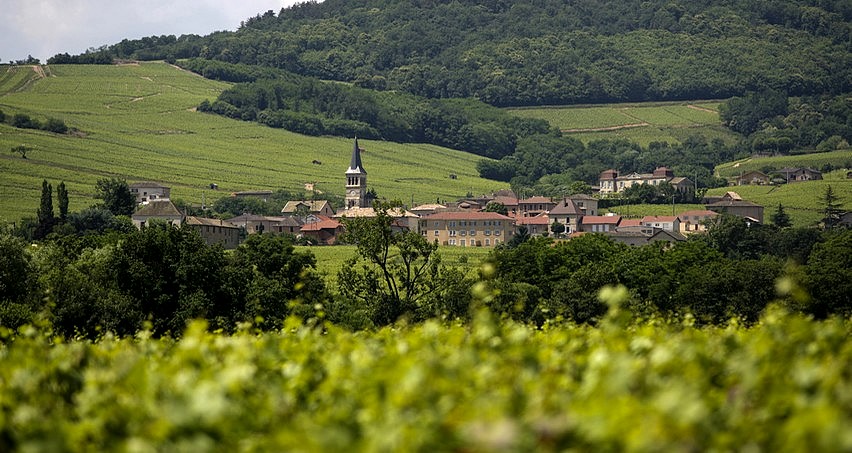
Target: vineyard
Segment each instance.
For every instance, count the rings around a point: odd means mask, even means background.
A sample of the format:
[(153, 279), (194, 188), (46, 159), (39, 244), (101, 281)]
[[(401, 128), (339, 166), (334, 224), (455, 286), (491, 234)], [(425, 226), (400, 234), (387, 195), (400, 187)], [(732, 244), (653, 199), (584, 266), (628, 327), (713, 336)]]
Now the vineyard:
[(763, 157), (754, 157), (734, 162), (726, 163), (716, 167), (716, 172), (720, 177), (735, 178), (746, 172), (753, 171), (763, 171), (769, 168), (777, 170), (782, 168), (795, 167), (806, 167), (819, 170), (827, 165), (843, 168), (852, 168), (852, 149), (827, 152), (785, 156)]
[(735, 451), (849, 451), (852, 447), (852, 357), (849, 320), (836, 318), (818, 322), (771, 307), (756, 326), (693, 327), (688, 316), (681, 320), (646, 319), (638, 322), (617, 307), (622, 290), (603, 291), (612, 308), (598, 327), (553, 324), (538, 328), (497, 319), (480, 311), (469, 326), (436, 322), (356, 333), (291, 319), (279, 333), (255, 333), (249, 326), (231, 336), (207, 332), (204, 322), (192, 323), (181, 340), (153, 339), (145, 331), (132, 338), (115, 338), (107, 334), (95, 342), (54, 339), (47, 330), (28, 327), (17, 333), (2, 331), (0, 359), (0, 450), (7, 451), (516, 451)]
[[(205, 99), (213, 100), (228, 84), (208, 80), (161, 62), (114, 66), (50, 65), (50, 76), (25, 84), (34, 73), (28, 68), (0, 66), (0, 109), (7, 115), (22, 113), (43, 120), (49, 116), (61, 119), (78, 133), (63, 135), (0, 124), (0, 222), (11, 222), (36, 213), (43, 178), (56, 184), (63, 179), (68, 187), (72, 212), (94, 204), (94, 184), (102, 177), (119, 177), (134, 181), (160, 181), (172, 187), (172, 197), (198, 204), (241, 190), (284, 189), (294, 192), (303, 191), (305, 183), (314, 183), (319, 191), (339, 191), (343, 171), (347, 168), (352, 145), (351, 138), (311, 137), (193, 111)], [(419, 203), (434, 202), (435, 198), (454, 199), (471, 192), (484, 194), (503, 187), (498, 183), (480, 178), (475, 167), (478, 156), (435, 146), (362, 140), (365, 164), (370, 174), (370, 183), (381, 196)], [(31, 148), (26, 160), (8, 150), (21, 144)], [(205, 191), (212, 182), (218, 184), (219, 192)]]
[(593, 140), (624, 138), (646, 146), (652, 142), (680, 143), (690, 135), (701, 134), (709, 139), (718, 138), (728, 143), (733, 143), (736, 139), (733, 133), (724, 129), (720, 122), (718, 111), (719, 101), (698, 101), (693, 103), (682, 102), (676, 103), (609, 104), (608, 105), (525, 108), (508, 109), (511, 113), (522, 117), (544, 119), (570, 136), (577, 138), (586, 143)]

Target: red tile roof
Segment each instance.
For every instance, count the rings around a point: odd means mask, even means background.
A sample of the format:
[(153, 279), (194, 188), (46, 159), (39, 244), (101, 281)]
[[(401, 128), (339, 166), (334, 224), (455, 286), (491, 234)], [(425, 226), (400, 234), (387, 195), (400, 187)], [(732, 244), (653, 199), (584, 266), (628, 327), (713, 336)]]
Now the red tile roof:
[(511, 220), (515, 220), (511, 217), (505, 216), (501, 214), (492, 212), (478, 211), (473, 212), (467, 211), (457, 211), (453, 212), (441, 212), (425, 216), (424, 219), (429, 220)]
[(599, 224), (603, 224), (618, 225), (621, 220), (621, 216), (583, 216), (580, 222), (584, 225)]
[(678, 218), (675, 216), (645, 216), (641, 221), (642, 223), (655, 222), (674, 222)]
[(622, 220), (619, 225), (621, 227), (637, 227), (641, 226), (642, 220), (640, 219), (622, 219)]
[(325, 230), (326, 229), (336, 229), (342, 225), (338, 221), (331, 219), (327, 220), (323, 220), (319, 222), (310, 223), (306, 224), (301, 227), (300, 231), (304, 232)]

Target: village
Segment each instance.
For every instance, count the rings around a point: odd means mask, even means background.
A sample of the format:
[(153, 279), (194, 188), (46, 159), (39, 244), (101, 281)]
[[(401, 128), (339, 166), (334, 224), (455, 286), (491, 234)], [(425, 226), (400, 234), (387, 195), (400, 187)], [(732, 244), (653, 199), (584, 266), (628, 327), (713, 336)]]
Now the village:
[[(541, 196), (520, 197), (510, 190), (501, 190), (491, 194), (464, 198), (455, 201), (398, 208), (391, 211), (395, 229), (413, 231), (440, 245), (466, 247), (495, 247), (508, 241), (516, 235), (552, 237), (564, 241), (587, 233), (601, 233), (618, 242), (636, 246), (658, 241), (675, 242), (684, 241), (689, 234), (704, 233), (716, 217), (723, 213), (744, 218), (750, 223), (764, 223), (764, 207), (743, 199), (734, 191), (728, 191), (723, 196), (702, 198), (705, 210), (690, 210), (670, 215), (632, 216), (602, 213), (599, 207), (601, 200), (613, 198), (633, 186), (643, 184), (657, 186), (666, 183), (682, 194), (695, 194), (695, 183), (686, 177), (675, 176), (670, 168), (660, 167), (649, 173), (632, 173), (624, 175), (613, 169), (602, 171), (598, 186), (592, 188), (595, 195), (577, 194), (557, 199)], [(186, 215), (171, 202), (169, 186), (154, 182), (137, 182), (129, 185), (140, 207), (132, 216), (133, 225), (141, 229), (154, 220), (197, 230), (207, 244), (220, 244), (227, 249), (235, 249), (246, 235), (266, 233), (291, 235), (305, 238), (312, 244), (333, 246), (345, 231), (343, 219), (375, 216), (372, 195), (367, 186), (367, 173), (362, 162), (360, 146), (355, 138), (350, 163), (344, 174), (345, 207), (337, 211), (328, 200), (292, 200), (286, 203), (278, 217), (247, 213), (228, 219), (209, 218)], [(811, 169), (784, 169), (786, 182), (820, 179), (819, 172)], [(733, 184), (770, 184), (769, 176), (759, 172), (750, 172), (739, 177)], [(256, 190), (231, 193), (231, 197), (253, 197), (267, 202), (273, 191)]]

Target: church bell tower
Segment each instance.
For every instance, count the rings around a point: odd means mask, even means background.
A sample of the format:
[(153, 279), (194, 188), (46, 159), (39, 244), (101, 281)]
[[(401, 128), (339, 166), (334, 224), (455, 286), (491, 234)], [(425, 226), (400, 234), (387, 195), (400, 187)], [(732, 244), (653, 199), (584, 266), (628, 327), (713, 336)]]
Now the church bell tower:
[(346, 181), (346, 193), (345, 195), (346, 209), (357, 207), (367, 207), (367, 173), (363, 168), (359, 146), (356, 136), (349, 168), (345, 171)]

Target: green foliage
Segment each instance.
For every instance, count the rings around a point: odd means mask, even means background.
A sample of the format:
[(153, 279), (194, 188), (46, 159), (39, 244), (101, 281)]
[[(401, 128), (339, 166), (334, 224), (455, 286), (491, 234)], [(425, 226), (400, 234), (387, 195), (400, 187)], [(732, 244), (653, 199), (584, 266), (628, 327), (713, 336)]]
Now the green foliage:
[(0, 238), (0, 326), (15, 328), (26, 323), (31, 322), (41, 309), (41, 288), (38, 282), (37, 268), (33, 263), (26, 244), (21, 239), (4, 234)]
[(97, 181), (95, 188), (96, 194), (96, 198), (103, 200), (103, 207), (108, 210), (114, 215), (123, 215), (127, 216), (132, 215), (136, 207), (136, 200), (132, 193), (126, 180), (118, 178), (102, 178)]
[[(373, 325), (380, 326), (391, 324), (404, 316), (414, 317), (425, 300), (441, 285), (441, 274), (440, 257), (437, 253), (437, 243), (431, 243), (423, 236), (413, 231), (395, 228), (394, 210), (400, 210), (400, 202), (386, 203), (376, 201), (374, 205), (376, 217), (343, 218), (346, 229), (345, 242), (355, 243), (359, 254), (347, 261), (337, 274), (340, 293), (344, 300), (356, 310), (363, 307)], [(366, 261), (359, 266), (359, 259)]]
[(69, 202), (67, 189), (63, 180), (57, 187), (57, 193), (59, 216), (59, 222), (64, 223), (67, 221), (68, 213), (68, 208)]
[(40, 205), (37, 214), (38, 227), (35, 234), (35, 239), (41, 239), (51, 232), (56, 222), (52, 198), (52, 187), (45, 179), (42, 183), (42, 189)]
[(843, 212), (842, 208), (842, 203), (840, 199), (835, 193), (831, 185), (828, 185), (821, 199), (821, 204), (823, 207), (823, 224), (825, 228), (832, 228), (838, 225)]
[(772, 224), (780, 228), (786, 228), (791, 226), (792, 224), (789, 216), (784, 209), (780, 202), (775, 212), (771, 216), (771, 220)]
[(484, 208), (483, 211), (488, 212), (495, 212), (506, 216), (508, 215), (508, 211), (507, 207), (503, 204), (499, 202), (495, 201), (489, 201)]
[(772, 309), (755, 327), (696, 328), (684, 322), (623, 323), (614, 308), (602, 328), (553, 324), (542, 330), (480, 314), (470, 326), (443, 325), (435, 321), (411, 328), (386, 328), (373, 333), (351, 333), (335, 328), (316, 329), (289, 323), (285, 332), (258, 335), (249, 330), (230, 336), (209, 333), (203, 323), (193, 323), (180, 340), (153, 340), (146, 331), (137, 338), (120, 339), (108, 336), (97, 342), (51, 342), (32, 328), (4, 338), (4, 367), (0, 368), (3, 423), (0, 448), (7, 451), (36, 450), (84, 451), (139, 448), (153, 450), (354, 451), (542, 451), (735, 450), (745, 445), (767, 451), (845, 450), (850, 447), (847, 434), (852, 418), (848, 396), (849, 320), (834, 318), (820, 322)]

